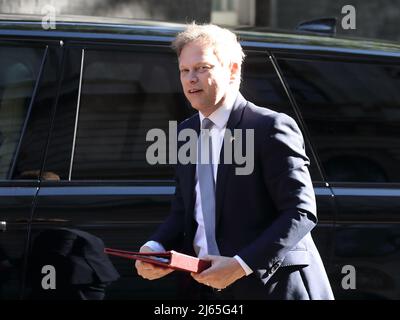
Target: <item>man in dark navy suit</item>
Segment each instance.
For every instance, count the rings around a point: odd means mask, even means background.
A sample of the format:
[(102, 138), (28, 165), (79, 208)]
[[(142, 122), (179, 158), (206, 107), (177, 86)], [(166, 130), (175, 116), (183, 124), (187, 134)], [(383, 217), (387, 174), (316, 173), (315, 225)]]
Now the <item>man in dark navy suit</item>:
[[(315, 196), (308, 169), (309, 160), (305, 153), (303, 137), (295, 121), (287, 115), (256, 106), (243, 98), (239, 91), (243, 51), (234, 34), (214, 25), (200, 25), (192, 24), (177, 36), (173, 44), (178, 56), (181, 81), (185, 96), (199, 113), (179, 124), (178, 130), (191, 129), (198, 133), (197, 161), (193, 164), (178, 163), (176, 167), (176, 190), (169, 216), (147, 243), (140, 250), (144, 252), (175, 249), (212, 261), (212, 267), (198, 274), (191, 274), (191, 283), (187, 289), (196, 298), (261, 299), (333, 299), (332, 291), (321, 259), (310, 233), (317, 223)], [(237, 137), (234, 130), (242, 130), (242, 150), (251, 151), (248, 156), (250, 170), (244, 174), (237, 171), (241, 166), (234, 156), (232, 162), (226, 161), (225, 150), (229, 147), (229, 153), (233, 154)], [(172, 270), (137, 261), (136, 266), (139, 275), (150, 280), (157, 279), (169, 274)], [(247, 139), (246, 132), (252, 132), (251, 139)], [(229, 132), (232, 139), (224, 139)]]

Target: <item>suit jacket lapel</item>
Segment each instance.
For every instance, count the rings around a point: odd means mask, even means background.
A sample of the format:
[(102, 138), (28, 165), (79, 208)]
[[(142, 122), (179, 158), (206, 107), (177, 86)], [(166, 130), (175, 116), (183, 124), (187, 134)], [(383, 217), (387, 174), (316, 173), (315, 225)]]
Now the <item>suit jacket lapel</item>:
[[(183, 198), (189, 200), (187, 204), (187, 212), (194, 212), (195, 198), (195, 192), (194, 194), (195, 186), (195, 179), (196, 163), (189, 163), (189, 164), (181, 166), (183, 172), (182, 176), (181, 176), (183, 180), (181, 184), (183, 186), (183, 190), (181, 190)], [(188, 120), (188, 125), (184, 127), (194, 129), (199, 135), (200, 127), (199, 118), (198, 114)], [(189, 215), (191, 219), (193, 219), (195, 215)]]
[[(228, 173), (230, 168), (232, 168), (232, 164), (225, 164), (224, 161), (224, 141), (221, 148), (219, 165), (218, 166), (216, 186), (216, 228), (218, 225), (222, 210), (223, 207), (224, 193), (226, 189), (225, 185)], [(233, 129), (237, 127), (241, 120), (244, 109), (247, 103), (243, 96), (239, 93), (237, 98), (234, 103), (233, 108), (227, 123), (226, 130), (230, 130), (233, 137)], [(232, 146), (232, 162), (234, 161), (233, 158), (234, 151)], [(233, 143), (233, 140), (228, 142)]]

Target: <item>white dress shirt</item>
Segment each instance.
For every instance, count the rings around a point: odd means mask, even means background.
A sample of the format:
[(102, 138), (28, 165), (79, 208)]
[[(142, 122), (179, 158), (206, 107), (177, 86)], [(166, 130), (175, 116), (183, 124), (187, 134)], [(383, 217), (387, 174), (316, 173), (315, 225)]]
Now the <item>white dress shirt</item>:
[[(237, 95), (232, 95), (231, 98), (226, 100), (224, 105), (220, 107), (210, 115), (208, 117), (214, 124), (213, 128), (210, 130), (212, 145), (212, 156), (214, 179), (217, 186), (217, 174), (220, 155), (227, 123)], [(194, 216), (198, 226), (194, 238), (193, 247), (198, 257), (203, 257), (207, 255), (207, 245), (201, 201), (200, 187), (197, 176), (197, 168), (196, 166), (195, 185), (195, 191), (196, 195), (195, 199)], [(251, 274), (253, 271), (239, 256), (235, 255), (234, 257), (243, 268), (247, 275)], [(149, 241), (145, 245), (157, 251), (163, 251), (165, 250), (160, 243), (153, 241)], [(201, 112), (199, 112), (200, 124), (205, 117)]]

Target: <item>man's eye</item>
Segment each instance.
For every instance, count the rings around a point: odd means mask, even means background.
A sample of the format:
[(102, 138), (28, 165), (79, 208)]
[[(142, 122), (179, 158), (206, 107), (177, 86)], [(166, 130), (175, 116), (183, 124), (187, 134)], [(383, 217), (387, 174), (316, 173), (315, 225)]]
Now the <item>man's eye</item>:
[(205, 71), (210, 69), (210, 67), (208, 66), (200, 66), (199, 69), (201, 71)]
[(188, 71), (188, 69), (181, 69), (180, 72), (183, 73), (187, 73)]

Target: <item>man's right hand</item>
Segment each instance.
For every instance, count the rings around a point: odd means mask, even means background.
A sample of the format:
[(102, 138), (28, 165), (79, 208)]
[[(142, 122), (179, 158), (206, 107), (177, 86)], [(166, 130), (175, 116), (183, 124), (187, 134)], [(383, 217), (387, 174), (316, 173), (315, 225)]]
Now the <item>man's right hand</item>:
[[(138, 274), (142, 277), (149, 280), (153, 280), (161, 278), (165, 276), (174, 271), (174, 269), (168, 268), (166, 268), (138, 260), (135, 262), (135, 266)], [(150, 247), (146, 246), (142, 246), (140, 249), (140, 252), (154, 252)]]

